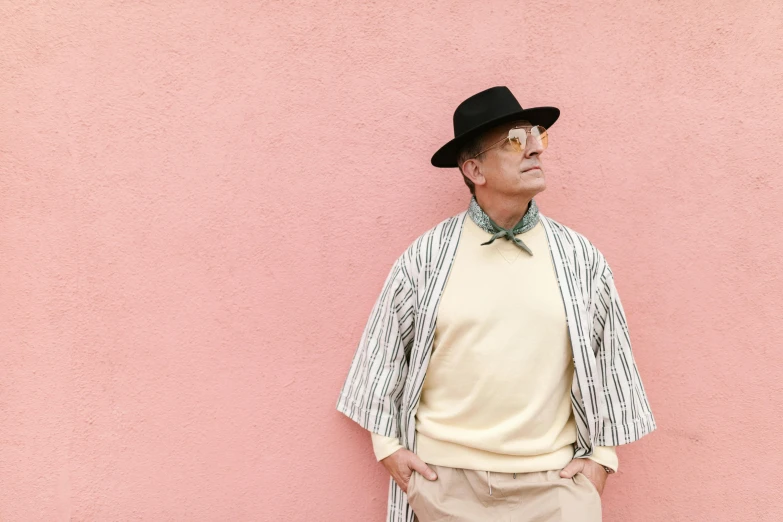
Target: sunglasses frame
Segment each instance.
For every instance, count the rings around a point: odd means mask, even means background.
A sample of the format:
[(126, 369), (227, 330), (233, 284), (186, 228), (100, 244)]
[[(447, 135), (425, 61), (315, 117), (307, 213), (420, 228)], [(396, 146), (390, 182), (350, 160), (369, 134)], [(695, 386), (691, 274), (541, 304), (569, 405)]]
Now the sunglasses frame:
[(512, 127), (509, 131), (508, 135), (504, 137), (489, 147), (483, 150), (474, 156), (466, 160), (474, 159), (484, 153), (491, 149), (496, 147), (500, 144), (507, 140), (510, 141), (513, 139), (511, 136), (512, 131), (517, 130), (525, 130), (525, 144), (523, 145), (520, 143), (522, 150), (525, 148), (528, 136), (532, 136), (532, 129), (537, 128), (543, 129), (541, 135), (546, 136), (547, 134), (547, 129), (540, 125), (533, 125), (531, 126), (522, 126)]

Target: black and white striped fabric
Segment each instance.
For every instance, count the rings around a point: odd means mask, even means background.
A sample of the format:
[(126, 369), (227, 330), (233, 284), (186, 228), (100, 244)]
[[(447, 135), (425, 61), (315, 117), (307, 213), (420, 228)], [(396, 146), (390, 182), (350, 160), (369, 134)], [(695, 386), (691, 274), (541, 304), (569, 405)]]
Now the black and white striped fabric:
[[(438, 307), (454, 258), (467, 211), (442, 222), (418, 238), (394, 263), (369, 317), (338, 400), (337, 409), (371, 432), (400, 439), (402, 445), (416, 452), (415, 416), (433, 342)], [(571, 400), (577, 427), (576, 458), (591, 455), (593, 446), (615, 446), (632, 442), (653, 431), (656, 426), (633, 356), (624, 311), (614, 284), (611, 270), (605, 258), (584, 236), (541, 214), (565, 308), (575, 370), (571, 393)], [(413, 522), (414, 514), (403, 491), (390, 479), (387, 522)]]

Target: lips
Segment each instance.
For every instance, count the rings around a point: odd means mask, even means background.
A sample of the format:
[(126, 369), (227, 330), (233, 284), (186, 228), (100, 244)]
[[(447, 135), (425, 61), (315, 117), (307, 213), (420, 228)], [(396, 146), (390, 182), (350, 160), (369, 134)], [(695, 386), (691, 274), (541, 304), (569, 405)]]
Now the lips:
[(536, 166), (532, 167), (521, 172), (528, 172), (534, 170), (540, 170), (540, 167)]

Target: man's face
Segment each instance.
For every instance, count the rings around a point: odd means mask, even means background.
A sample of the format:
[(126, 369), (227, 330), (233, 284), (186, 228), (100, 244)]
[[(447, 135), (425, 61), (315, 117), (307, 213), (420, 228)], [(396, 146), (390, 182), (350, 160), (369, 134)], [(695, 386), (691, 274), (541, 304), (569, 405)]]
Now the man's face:
[[(480, 162), (480, 169), (486, 181), (483, 188), (498, 194), (513, 196), (522, 195), (532, 197), (546, 189), (546, 182), (540, 155), (544, 151), (539, 141), (528, 135), (522, 152), (517, 152), (508, 140), (485, 152)], [(484, 147), (488, 147), (507, 136), (510, 128), (521, 126), (531, 127), (530, 123), (526, 121), (517, 121), (497, 127), (485, 135)]]

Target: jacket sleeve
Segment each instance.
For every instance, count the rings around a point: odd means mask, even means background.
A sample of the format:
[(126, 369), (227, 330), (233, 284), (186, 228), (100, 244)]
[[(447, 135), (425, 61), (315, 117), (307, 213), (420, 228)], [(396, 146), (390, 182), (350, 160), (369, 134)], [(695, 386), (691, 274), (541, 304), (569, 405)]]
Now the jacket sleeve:
[(414, 337), (415, 295), (402, 257), (394, 264), (376, 301), (364, 330), (337, 403), (337, 409), (356, 422), (365, 429), (377, 434), (389, 437), (400, 437), (400, 415), (401, 399), (408, 370), (408, 361)]
[(625, 314), (614, 282), (612, 270), (605, 262), (599, 278), (595, 284), (596, 291), (592, 341), (594, 351), (596, 355), (597, 369), (603, 385), (603, 395), (606, 408), (602, 410), (601, 429), (597, 435), (596, 444), (602, 446), (615, 446), (633, 442), (650, 433), (657, 427), (632, 352), (629, 332)]

